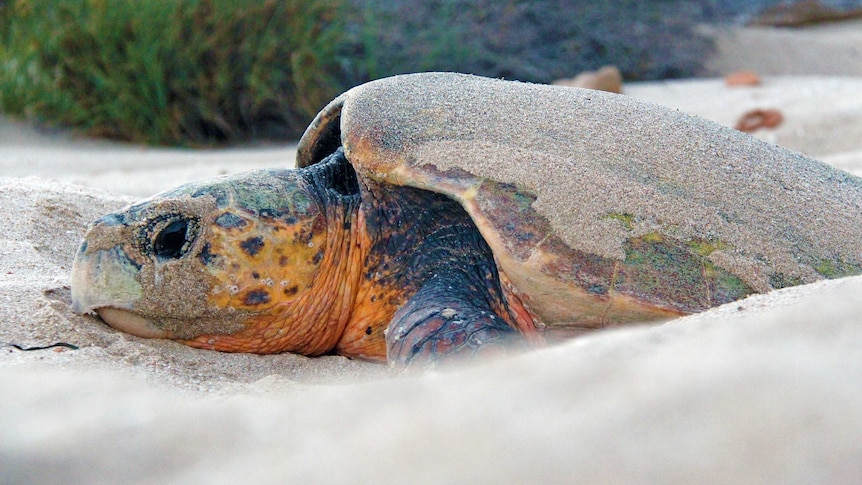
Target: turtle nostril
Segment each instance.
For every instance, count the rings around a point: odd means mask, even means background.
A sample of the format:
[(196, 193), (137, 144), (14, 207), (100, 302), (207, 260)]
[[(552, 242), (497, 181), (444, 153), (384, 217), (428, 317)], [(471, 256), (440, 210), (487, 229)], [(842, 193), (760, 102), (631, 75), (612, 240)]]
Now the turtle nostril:
[(168, 259), (174, 259), (179, 257), (183, 254), (183, 250), (186, 243), (186, 239), (188, 228), (188, 221), (184, 220), (178, 220), (172, 222), (162, 229), (156, 237), (154, 241), (154, 245), (153, 250), (157, 257)]

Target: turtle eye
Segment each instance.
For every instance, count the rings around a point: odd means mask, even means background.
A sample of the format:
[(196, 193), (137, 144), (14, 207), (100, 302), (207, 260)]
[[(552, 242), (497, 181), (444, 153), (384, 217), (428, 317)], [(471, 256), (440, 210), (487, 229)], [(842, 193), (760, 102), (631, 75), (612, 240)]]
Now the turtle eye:
[(186, 219), (180, 219), (171, 222), (166, 226), (156, 235), (153, 245), (153, 250), (156, 256), (162, 259), (176, 259), (183, 255), (187, 239), (187, 235), (189, 224)]

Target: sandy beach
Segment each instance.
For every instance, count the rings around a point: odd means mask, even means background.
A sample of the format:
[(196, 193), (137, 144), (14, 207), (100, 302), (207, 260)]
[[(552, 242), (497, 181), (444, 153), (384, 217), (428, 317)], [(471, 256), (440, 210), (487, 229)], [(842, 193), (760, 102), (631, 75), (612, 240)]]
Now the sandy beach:
[[(92, 317), (75, 316), (70, 309), (69, 271), (74, 254), (88, 222), (135, 200), (189, 181), (242, 170), (293, 165), (296, 145), (268, 145), (220, 150), (150, 148), (88, 139), (66, 131), (48, 130), (0, 117), (0, 387), (0, 483), (186, 483), (403, 482), (584, 483), (679, 482), (862, 483), (862, 350), (862, 277), (852, 277), (779, 290), (659, 325), (605, 331), (512, 358), (438, 372), (394, 376), (383, 366), (331, 356), (225, 354), (193, 349), (168, 341), (142, 339), (117, 332)], [(777, 109), (784, 115), (780, 126), (753, 132), (754, 137), (798, 151), (862, 177), (862, 23), (851, 22), (801, 29), (738, 27), (715, 30), (718, 52), (709, 63), (715, 78), (624, 84), (623, 94), (732, 126), (752, 109)], [(728, 87), (721, 76), (741, 69), (760, 73), (763, 83), (752, 87)], [(39, 350), (21, 350), (59, 343), (70, 345)]]

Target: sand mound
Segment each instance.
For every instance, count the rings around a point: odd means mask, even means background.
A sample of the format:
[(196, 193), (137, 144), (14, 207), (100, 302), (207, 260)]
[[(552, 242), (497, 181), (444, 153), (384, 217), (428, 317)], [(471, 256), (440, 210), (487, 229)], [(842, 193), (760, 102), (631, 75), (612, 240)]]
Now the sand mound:
[(144, 340), (118, 333), (93, 319), (74, 316), (68, 310), (67, 268), (85, 221), (127, 201), (76, 187), (30, 179), (1, 179), (0, 195), (6, 215), (0, 242), (4, 255), (0, 286), (0, 341), (28, 346), (67, 342), (80, 348), (24, 352), (8, 346), (0, 350), (0, 430), (0, 483), (65, 481), (69, 483), (202, 482), (401, 482), (407, 477), (428, 482), (476, 481), (519, 483), (565, 480), (591, 483), (654, 482), (860, 482), (862, 476), (858, 461), (862, 448), (862, 324), (862, 277), (818, 283), (760, 295), (657, 327), (631, 328), (601, 333), (504, 361), (490, 362), (463, 369), (393, 378), (380, 367), (333, 357), (231, 355), (195, 350), (170, 342)]

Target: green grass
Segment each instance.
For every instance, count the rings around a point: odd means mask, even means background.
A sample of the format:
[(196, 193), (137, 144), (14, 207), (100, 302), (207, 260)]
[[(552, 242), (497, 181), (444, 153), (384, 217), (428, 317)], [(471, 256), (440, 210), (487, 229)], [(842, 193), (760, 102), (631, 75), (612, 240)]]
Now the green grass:
[(34, 120), (72, 126), (96, 135), (144, 143), (200, 145), (266, 138), (296, 139), (319, 108), (345, 88), (338, 74), (344, 41), (339, 0), (272, 0), (264, 1), (242, 0), (19, 0), (0, 5), (0, 111)]
[(693, 30), (703, 10), (694, 3), (681, 0), (605, 2), (601, 1), (519, 0), (0, 0), (0, 112), (42, 123), (69, 126), (93, 135), (151, 144), (205, 145), (264, 140), (296, 139), (319, 109), (340, 92), (369, 80), (400, 73), (430, 70), (455, 71), (534, 82), (547, 82), (608, 64), (618, 65), (628, 80), (687, 76), (701, 72), (700, 65), (710, 45)]

